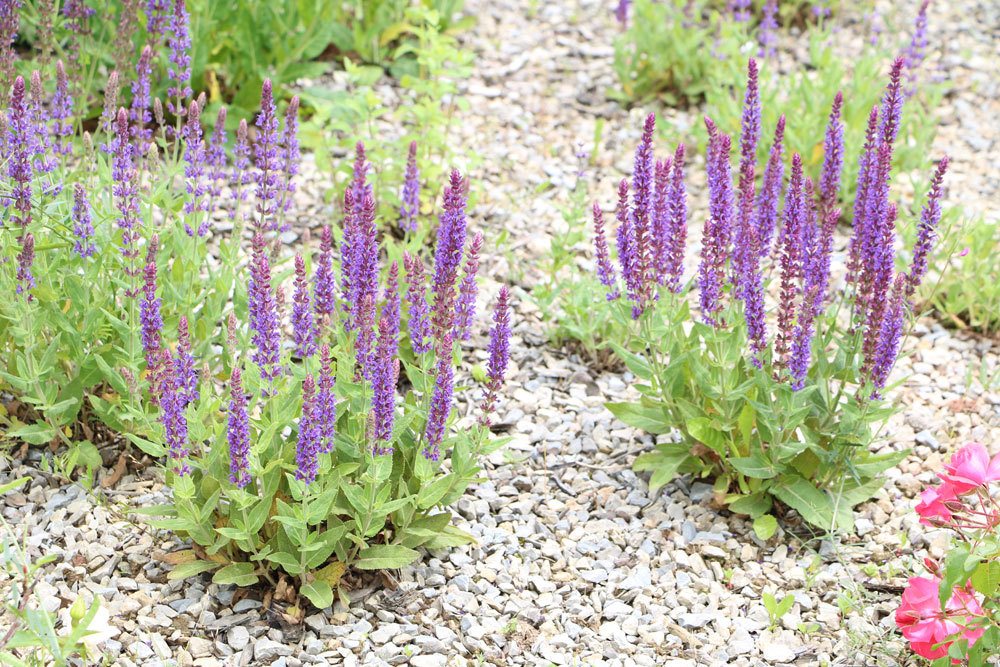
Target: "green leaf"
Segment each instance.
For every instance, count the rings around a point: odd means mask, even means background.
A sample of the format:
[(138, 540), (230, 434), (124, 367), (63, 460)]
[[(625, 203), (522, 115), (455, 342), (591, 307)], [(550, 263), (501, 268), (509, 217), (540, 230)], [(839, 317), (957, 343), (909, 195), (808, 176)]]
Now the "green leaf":
[(972, 584), (976, 591), (989, 598), (993, 597), (1000, 586), (1000, 562), (993, 561), (979, 563), (971, 578)]
[(735, 457), (729, 459), (729, 463), (740, 473), (748, 477), (758, 479), (770, 479), (775, 477), (779, 474), (779, 470), (760, 452), (756, 452), (748, 457)]
[(834, 520), (833, 504), (830, 496), (803, 478), (797, 475), (788, 475), (781, 478), (771, 489), (772, 493), (782, 502), (799, 512), (803, 519), (814, 526), (823, 530), (830, 530), (836, 527)]
[(359, 559), (355, 564), (356, 569), (367, 570), (398, 569), (410, 564), (419, 557), (419, 553), (413, 549), (399, 545), (375, 545), (362, 550), (359, 555)]
[(280, 551), (269, 554), (265, 559), (283, 567), (290, 575), (297, 575), (301, 574), (303, 570), (299, 560), (287, 552)]
[(241, 562), (239, 563), (233, 563), (224, 567), (217, 571), (213, 577), (213, 583), (222, 585), (227, 584), (231, 584), (239, 586), (248, 586), (252, 585), (258, 581), (258, 577), (254, 572), (256, 567), (251, 563)]
[(764, 541), (768, 540), (774, 535), (777, 530), (778, 524), (776, 519), (773, 515), (765, 514), (754, 519), (752, 526), (757, 537)]
[(329, 583), (321, 580), (316, 580), (300, 587), (299, 593), (304, 596), (318, 609), (325, 609), (333, 605), (333, 590)]
[(727, 506), (729, 510), (737, 514), (749, 515), (752, 519), (756, 519), (770, 510), (773, 504), (770, 495), (764, 492), (758, 492), (747, 495), (739, 496), (731, 496), (727, 498)]
[(168, 580), (181, 580), (198, 575), (204, 572), (212, 570), (219, 567), (219, 563), (201, 560), (177, 564), (167, 575)]
[(452, 525), (448, 525), (436, 536), (423, 545), (426, 549), (439, 549), (452, 548), (468, 544), (476, 544), (474, 536)]
[(31, 479), (28, 477), (21, 477), (0, 486), (0, 495), (6, 494), (8, 492), (24, 484)]
[(51, 442), (57, 435), (57, 429), (44, 422), (38, 422), (31, 424), (27, 424), (7, 431), (6, 435), (11, 438), (16, 438), (35, 445), (42, 445)]
[(135, 445), (142, 451), (152, 457), (157, 458), (163, 457), (166, 453), (166, 449), (164, 446), (141, 437), (132, 433), (125, 433), (126, 438)]
[(417, 507), (422, 510), (428, 509), (438, 504), (451, 487), (454, 482), (454, 476), (449, 474), (436, 479), (428, 485), (422, 487), (419, 492), (417, 498)]
[(668, 433), (674, 428), (668, 416), (661, 407), (644, 405), (639, 403), (627, 402), (620, 403), (607, 403), (606, 407), (620, 420), (626, 424), (653, 434), (663, 434)]
[(726, 436), (716, 428), (711, 419), (707, 417), (697, 417), (686, 420), (685, 427), (690, 436), (697, 441), (704, 444), (717, 453), (721, 455), (729, 454), (726, 445)]

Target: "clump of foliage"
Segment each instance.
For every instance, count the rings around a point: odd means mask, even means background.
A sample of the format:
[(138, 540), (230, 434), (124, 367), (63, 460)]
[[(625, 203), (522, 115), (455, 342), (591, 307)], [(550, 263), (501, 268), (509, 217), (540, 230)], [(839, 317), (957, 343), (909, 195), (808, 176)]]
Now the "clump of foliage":
[[(608, 406), (626, 424), (669, 437), (635, 461), (636, 470), (651, 470), (654, 489), (682, 473), (714, 478), (717, 497), (733, 511), (753, 517), (756, 533), (765, 539), (776, 531), (775, 500), (797, 511), (805, 521), (823, 530), (848, 529), (853, 525), (851, 509), (882, 487), (880, 473), (901, 459), (902, 453), (872, 454), (877, 428), (894, 409), (883, 398), (904, 332), (912, 296), (926, 273), (940, 215), (941, 187), (933, 189), (908, 271), (894, 273), (897, 206), (890, 199), (890, 174), (904, 103), (903, 59), (896, 59), (881, 104), (872, 107), (862, 156), (846, 285), (840, 290), (831, 280), (831, 256), (844, 154), (840, 96), (835, 99), (824, 141), (824, 164), (818, 184), (805, 175), (802, 158), (794, 153), (789, 186), (784, 189), (784, 117), (779, 119), (759, 191), (755, 175), (762, 126), (756, 64), (751, 59), (740, 133), (738, 179), (734, 185), (730, 165), (731, 139), (707, 118), (709, 211), (696, 281), (684, 281), (683, 269), (687, 224), (683, 144), (667, 160), (653, 160), (654, 116), (649, 116), (637, 151), (632, 182), (621, 180), (616, 211), (619, 270), (612, 265), (600, 207), (594, 206), (598, 275), (607, 289), (607, 314), (614, 319), (621, 336), (607, 341), (635, 374), (642, 399)], [(933, 179), (940, 185), (948, 162), (943, 158)], [(692, 318), (691, 303), (696, 284), (699, 315)], [(777, 315), (769, 326), (768, 309)]]
[(895, 616), (896, 624), (916, 655), (933, 661), (935, 667), (961, 664), (977, 667), (989, 664), (1000, 646), (1000, 550), (997, 532), (1000, 525), (1000, 505), (997, 500), (1000, 480), (1000, 454), (991, 458), (985, 446), (973, 442), (961, 448), (939, 474), (942, 483), (924, 491), (916, 508), (921, 524), (932, 528), (949, 530), (957, 539), (947, 551), (942, 563), (926, 557), (924, 563), (929, 575), (910, 578)]

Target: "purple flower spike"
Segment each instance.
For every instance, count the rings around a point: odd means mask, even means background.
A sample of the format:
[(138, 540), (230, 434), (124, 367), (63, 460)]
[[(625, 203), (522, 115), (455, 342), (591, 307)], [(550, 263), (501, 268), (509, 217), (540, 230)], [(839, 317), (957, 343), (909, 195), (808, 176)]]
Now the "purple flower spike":
[(241, 202), (246, 201), (248, 192), (246, 186), (253, 181), (254, 175), (252, 171), (250, 158), (251, 152), (248, 135), (248, 127), (245, 119), (241, 119), (237, 130), (233, 156), (233, 171), (231, 178), (234, 184), (234, 199), (233, 206), (230, 212), (230, 218), (234, 220), (238, 213)]
[(634, 276), (636, 272), (637, 260), (634, 238), (634, 228), (633, 221), (629, 213), (628, 199), (629, 185), (628, 180), (623, 178), (619, 183), (618, 190), (618, 198), (616, 206), (616, 246), (623, 280), (629, 293), (634, 293), (636, 284)]
[(432, 344), (429, 328), (429, 309), (426, 297), (426, 282), (423, 262), (420, 257), (404, 251), (404, 264), (407, 275), (408, 329), (410, 334), (411, 346), (415, 354), (422, 354), (432, 350)]
[(659, 284), (664, 285), (668, 278), (666, 271), (670, 231), (670, 215), (669, 211), (670, 181), (672, 167), (670, 157), (666, 160), (656, 160), (654, 170), (654, 190), (651, 222), (655, 273)]
[[(156, 296), (157, 284), (157, 267), (156, 258), (159, 242), (158, 235), (154, 234), (149, 243), (145, 268), (143, 290), (139, 305), (140, 310), (141, 338), (147, 369), (151, 376), (155, 378), (161, 359), (161, 347), (160, 340), (163, 323), (161, 312), (161, 299)], [(77, 189), (82, 189), (79, 183)]]
[(598, 277), (600, 281), (607, 289), (606, 297), (609, 302), (620, 297), (620, 292), (617, 285), (617, 277), (610, 256), (605, 234), (603, 214), (598, 203), (594, 202), (592, 209), (593, 213), (595, 240), (595, 247), (598, 267)]
[(381, 318), (388, 320), (391, 331), (395, 332), (397, 338), (400, 329), (401, 311), (401, 302), (399, 290), (399, 269), (398, 262), (393, 262), (390, 267), (387, 278), (387, 282), (383, 297), (383, 305), (381, 314)]
[(136, 66), (136, 79), (131, 83), (132, 101), (130, 112), (130, 117), (133, 127), (133, 136), (142, 142), (148, 142), (152, 137), (152, 130), (147, 127), (152, 119), (150, 108), (151, 104), (150, 79), (152, 72), (152, 61), (153, 49), (147, 44), (143, 49)]
[(891, 291), (892, 295), (886, 307), (878, 330), (875, 354), (871, 369), (871, 379), (873, 387), (871, 398), (876, 399), (881, 398), (881, 392), (884, 388), (897, 357), (903, 333), (903, 326), (907, 311), (906, 292), (906, 277), (901, 274), (896, 277)]
[(372, 407), (374, 435), (373, 455), (390, 455), (394, 448), (385, 444), (391, 442), (394, 419), (395, 391), (399, 369), (399, 362), (396, 356), (398, 349), (398, 316), (393, 323), (391, 315), (381, 317), (375, 356), (375, 371), (373, 375), (373, 390)]
[(328, 453), (333, 450), (335, 442), (335, 433), (337, 417), (336, 412), (336, 400), (334, 391), (335, 383), (335, 378), (332, 370), (334, 363), (329, 346), (324, 344), (320, 350), (321, 368), (319, 378), (319, 390), (317, 400), (318, 408), (317, 421), (320, 432), (320, 453)]
[(890, 81), (883, 97), (880, 115), (879, 138), (882, 143), (893, 144), (897, 136), (901, 121), (904, 98), (901, 83), (905, 61), (905, 57), (897, 57), (894, 61), (890, 70)]
[(707, 160), (710, 216), (703, 231), (702, 256), (699, 268), (700, 303), (703, 321), (714, 326), (720, 325), (716, 315), (722, 308), (721, 299), (725, 265), (732, 236), (732, 185), (729, 158), (731, 140), (728, 135), (720, 134), (712, 121), (706, 117), (705, 121), (709, 132), (709, 147)]
[(773, 56), (775, 52), (774, 45), (776, 41), (775, 33), (778, 28), (777, 16), (778, 14), (778, 0), (767, 0), (764, 5), (762, 12), (762, 18), (759, 27), (758, 39), (760, 44), (759, 56), (762, 58), (769, 58)]
[(905, 64), (909, 86), (907, 92), (907, 96), (912, 96), (916, 90), (915, 71), (924, 60), (928, 43), (927, 36), (927, 11), (931, 0), (923, 0), (914, 24), (914, 29), (911, 41), (905, 52)]
[[(17, 56), (14, 46), (18, 34), (20, 11), (22, 4), (22, 0), (1, 0), (0, 5), (0, 82), (9, 82), (13, 78)], [(7, 102), (7, 91), (5, 86), (0, 86), (0, 108)]]
[(483, 234), (477, 231), (467, 251), (462, 282), (459, 288), (459, 295), (456, 310), (456, 321), (454, 337), (460, 340), (470, 340), (476, 313), (476, 299), (478, 294), (477, 277), (479, 262), (479, 256), (483, 242)]
[(249, 420), (247, 412), (247, 399), (242, 386), (242, 376), (239, 368), (233, 368), (230, 380), (230, 397), (227, 421), (227, 439), (230, 457), (230, 481), (239, 488), (245, 488), (251, 481), (249, 459), (250, 449)]
[(32, 155), (31, 140), (33, 133), (27, 105), (25, 85), (24, 79), (19, 76), (14, 80), (8, 123), (8, 131), (4, 141), (10, 153), (7, 166), (8, 175), (12, 183), (11, 199), (15, 213), (12, 217), (14, 223), (25, 229), (30, 223), (32, 218), (32, 168), (31, 159)]
[(490, 332), (490, 340), (488, 350), (489, 357), (487, 375), (486, 389), (481, 412), (480, 423), (488, 426), (491, 415), (495, 409), (499, 391), (504, 382), (509, 361), (509, 341), (511, 333), (510, 316), (510, 294), (509, 289), (505, 284), (500, 290), (493, 315), (494, 324)]
[(209, 183), (207, 189), (210, 198), (205, 209), (211, 211), (215, 211), (215, 203), (222, 193), (222, 187), (226, 180), (226, 171), (227, 161), (226, 154), (227, 134), (226, 129), (227, 111), (226, 107), (220, 107), (216, 119), (210, 139), (205, 154), (205, 163), (209, 171)]
[(253, 361), (260, 367), (262, 378), (266, 380), (269, 386), (264, 390), (264, 395), (272, 395), (274, 380), (282, 373), (279, 365), (280, 341), (277, 301), (271, 287), (271, 273), (265, 241), (262, 234), (258, 232), (254, 235), (248, 292), (248, 303), (253, 342), (257, 349), (253, 355)]
[(147, 32), (150, 37), (155, 43), (159, 43), (163, 37), (169, 21), (171, 13), (171, 0), (147, 0), (146, 6), (147, 24)]
[(629, 297), (633, 304), (632, 314), (635, 319), (649, 307), (654, 300), (654, 242), (652, 224), (654, 185), (653, 135), (655, 131), (655, 114), (650, 113), (646, 118), (642, 136), (634, 157), (632, 188), (631, 232), (634, 258), (634, 265), (630, 272)]
[(906, 295), (911, 296), (920, 284), (928, 269), (928, 258), (937, 236), (937, 230), (941, 217), (941, 201), (943, 194), (943, 180), (949, 164), (949, 159), (946, 155), (940, 160), (931, 183), (931, 189), (926, 203), (922, 210), (917, 235), (910, 272), (907, 277)]
[(324, 320), (329, 319), (336, 310), (336, 288), (332, 260), (333, 253), (332, 244), (332, 233), (330, 228), (327, 224), (321, 231), (320, 251), (317, 261), (314, 282), (314, 292), (315, 310), (318, 316)]
[(761, 131), (761, 105), (759, 96), (758, 67), (755, 59), (749, 58), (747, 69), (747, 81), (741, 123), (741, 166), (749, 163), (756, 164), (756, 153)]
[(189, 455), (188, 442), (188, 429), (185, 411), (186, 403), (183, 399), (183, 390), (178, 381), (179, 371), (177, 359), (172, 360), (168, 358), (165, 362), (167, 366), (164, 376), (164, 391), (160, 402), (161, 410), (161, 420), (165, 429), (165, 440), (168, 450), (169, 457), (173, 462), (172, 472), (179, 476), (184, 476), (190, 473), (190, 468), (184, 460)]
[(424, 435), (426, 443), (422, 452), (425, 459), (437, 462), (440, 458), (440, 444), (443, 440), (447, 420), (451, 411), (453, 390), (452, 343), (450, 331), (445, 331), (444, 335), (439, 341), (437, 351), (436, 378)]
[(859, 163), (859, 169), (853, 214), (854, 214), (853, 233), (849, 248), (848, 273), (848, 282), (855, 282), (859, 277), (861, 266), (863, 247), (867, 244), (868, 228), (867, 212), (866, 208), (869, 188), (870, 172), (874, 170), (877, 157), (877, 129), (879, 113), (878, 107), (873, 107), (870, 112), (866, 132), (866, 139)]
[(170, 33), (167, 40), (170, 51), (167, 74), (170, 82), (167, 92), (168, 99), (175, 101), (168, 101), (168, 109), (180, 118), (185, 115), (185, 100), (193, 95), (190, 87), (191, 71), (191, 59), (190, 55), (191, 43), (189, 29), (190, 19), (184, 0), (174, 0), (174, 7), (170, 24)]
[(441, 342), (452, 329), (455, 321), (456, 282), (466, 238), (466, 182), (457, 170), (452, 170), (450, 178), (450, 183), (444, 194), (444, 205), (437, 234), (432, 292), (433, 296), (433, 314), (432, 319), (435, 338)]
[(316, 334), (312, 310), (310, 306), (310, 298), (304, 260), (301, 255), (297, 254), (294, 261), (295, 277), (292, 317), (293, 332), (296, 354), (301, 358), (308, 358), (316, 352), (316, 345), (315, 338)]
[[(135, 149), (130, 140), (130, 132), (127, 112), (123, 108), (118, 111), (115, 137), (112, 141), (112, 192), (119, 215), (117, 225), (122, 232), (121, 245), (121, 253), (125, 260), (124, 271), (134, 282), (140, 271), (136, 265), (139, 252), (137, 245), (140, 237), (138, 229), (140, 209), (138, 186), (138, 177), (135, 161)], [(127, 296), (134, 297), (138, 292), (138, 286), (133, 286), (127, 290)]]
[[(196, 101), (191, 101), (187, 116), (187, 123), (184, 130), (185, 146), (184, 150), (186, 191), (189, 196), (184, 205), (184, 213), (190, 215), (207, 211), (207, 203), (205, 196), (207, 189), (204, 177), (204, 173), (206, 160), (202, 129), (200, 121), (200, 109)], [(185, 222), (185, 230), (190, 237), (196, 235), (202, 237), (207, 233), (209, 224), (206, 216), (195, 230)]]
[(50, 116), (44, 100), (44, 88), (41, 81), (40, 73), (36, 70), (32, 72), (29, 100), (29, 113), (32, 135), (29, 143), (33, 157), (33, 168), (37, 174), (48, 174), (56, 168), (56, 161), (53, 155), (51, 138), (49, 132), (49, 124)]
[(52, 133), (54, 137), (54, 152), (61, 156), (68, 156), (72, 154), (72, 144), (70, 140), (73, 130), (73, 99), (70, 93), (68, 79), (62, 61), (57, 61), (56, 66), (57, 80), (55, 92), (52, 101)]
[(745, 23), (749, 22), (751, 17), (752, 1), (750, 0), (729, 0), (728, 7), (732, 13), (734, 21), (741, 23)]
[(614, 13), (617, 20), (621, 28), (626, 28), (628, 24), (629, 12), (631, 4), (631, 0), (618, 0)]
[(420, 203), (419, 199), (420, 189), (419, 169), (417, 162), (417, 142), (413, 141), (410, 143), (401, 198), (401, 207), (400, 211), (401, 225), (404, 231), (415, 232), (417, 228), (417, 218), (420, 212)]
[(281, 199), (280, 212), (284, 213), (291, 209), (293, 195), (297, 189), (293, 179), (298, 173), (301, 160), (300, 148), (298, 138), (298, 127), (299, 97), (294, 95), (285, 112), (285, 123), (281, 139), (281, 154), (282, 172)]
[(278, 194), (278, 180), (281, 169), (279, 161), (279, 151), (278, 122), (270, 78), (266, 79), (262, 85), (261, 108), (255, 123), (259, 130), (258, 138), (254, 146), (254, 155), (257, 208), (258, 218), (255, 222), (255, 230), (276, 229), (276, 221), (265, 224), (276, 212), (276, 202)]
[(820, 181), (819, 195), (820, 199), (819, 208), (822, 217), (836, 205), (844, 157), (844, 127), (841, 121), (841, 113), (843, 101), (842, 93), (838, 91), (834, 99), (824, 141), (824, 158)]
[(318, 456), (320, 448), (320, 431), (316, 422), (319, 410), (315, 394), (315, 382), (313, 377), (310, 373), (305, 378), (302, 386), (303, 402), (296, 449), (296, 479), (302, 481), (307, 485), (315, 481), (318, 470)]
[(198, 377), (194, 358), (191, 351), (191, 347), (188, 318), (183, 315), (179, 318), (178, 331), (178, 342), (176, 359), (177, 369), (177, 382), (181, 397), (185, 405), (195, 402), (199, 399)]
[(683, 267), (687, 233), (687, 196), (684, 182), (685, 148), (683, 144), (679, 144), (675, 151), (672, 163), (669, 200), (670, 210), (670, 225), (668, 246), (666, 251), (667, 259), (666, 269), (667, 279), (666, 284), (671, 291), (679, 293), (682, 285)]
[(804, 183), (801, 157), (797, 153), (793, 155), (791, 181), (785, 203), (782, 232), (780, 241), (781, 253), (779, 262), (781, 271), (779, 307), (777, 321), (778, 330), (775, 345), (775, 355), (777, 364), (781, 367), (786, 365), (790, 345), (794, 334), (793, 329), (796, 305), (799, 301), (799, 281), (803, 273), (803, 253), (802, 242), (806, 216), (804, 197)]
[(85, 189), (81, 183), (76, 183), (74, 189), (74, 204), (72, 214), (74, 237), (75, 235), (74, 251), (82, 258), (86, 259), (94, 254), (96, 247), (93, 242), (94, 229), (92, 224), (90, 204)]
[(111, 147), (116, 131), (115, 126), (117, 117), (118, 99), (120, 88), (119, 75), (117, 71), (112, 71), (105, 86), (104, 100), (102, 113), (99, 124), (100, 128), (107, 138), (101, 147), (107, 154), (113, 152)]
[(17, 264), (16, 279), (17, 283), (16, 294), (26, 294), (26, 301), (32, 301), (33, 297), (30, 292), (36, 285), (31, 269), (34, 261), (35, 251), (35, 243), (33, 234), (27, 231), (21, 238), (21, 249), (17, 256)]

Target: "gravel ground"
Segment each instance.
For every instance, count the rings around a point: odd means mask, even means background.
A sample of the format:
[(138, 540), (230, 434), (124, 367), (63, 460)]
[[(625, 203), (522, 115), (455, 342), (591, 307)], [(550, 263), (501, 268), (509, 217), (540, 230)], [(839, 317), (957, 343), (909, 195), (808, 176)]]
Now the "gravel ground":
[[(5, 474), (31, 474), (30, 489), (0, 498), (0, 510), (9, 522), (27, 526), (32, 553), (57, 553), (37, 590), (44, 605), (64, 608), (81, 589), (102, 597), (111, 614), (111, 638), (102, 645), (110, 661), (122, 665), (409, 665), (423, 667), (454, 665), (891, 665), (905, 663), (905, 650), (890, 621), (898, 593), (873, 584), (901, 585), (917, 558), (942, 554), (944, 535), (918, 527), (911, 502), (953, 449), (970, 440), (1000, 444), (1000, 386), (984, 387), (982, 377), (1000, 373), (1000, 350), (994, 341), (944, 329), (931, 320), (920, 320), (897, 369), (903, 410), (887, 427), (886, 449), (912, 448), (875, 500), (858, 509), (857, 534), (805, 543), (785, 532), (765, 544), (754, 537), (746, 521), (711, 506), (711, 486), (679, 480), (654, 497), (629, 465), (652, 439), (612, 419), (603, 402), (631, 397), (628, 374), (598, 369), (570, 352), (548, 346), (546, 330), (525, 291), (541, 277), (533, 268), (548, 252), (548, 234), (563, 224), (560, 212), (577, 174), (581, 139), (589, 143), (597, 117), (606, 123), (598, 162), (603, 180), (590, 186), (608, 204), (637, 137), (642, 111), (627, 112), (604, 98), (613, 81), (610, 43), (616, 28), (606, 3), (523, 3), (470, 0), (466, 9), (479, 17), (479, 26), (461, 39), (478, 54), (474, 73), (464, 86), (471, 109), (458, 125), (456, 141), (480, 155), (479, 203), (471, 218), (491, 235), (509, 233), (509, 249), (486, 266), (491, 275), (517, 282), (518, 316), (512, 348), (515, 366), (505, 413), (515, 440), (488, 462), (488, 479), (457, 503), (457, 524), (477, 537), (478, 545), (429, 556), (401, 573), (394, 589), (373, 581), (353, 593), (354, 604), (310, 614), (303, 624), (290, 624), (277, 603), (266, 609), (255, 595), (199, 580), (167, 583), (161, 555), (179, 547), (175, 539), (128, 520), (127, 508), (161, 502), (164, 490), (153, 467), (97, 495), (57, 484), (37, 469), (37, 449)], [(967, 1), (932, 5), (932, 41), (948, 47), (934, 56), (952, 90), (939, 113), (943, 125), (934, 151), (954, 156), (949, 200), (988, 215), (1000, 182), (998, 112), (996, 33), (1000, 12), (996, 3)], [(765, 592), (794, 595), (792, 610), (772, 628), (760, 597)], [(673, 121), (690, 122), (685, 112), (667, 111)], [(693, 219), (702, 219), (696, 182)]]

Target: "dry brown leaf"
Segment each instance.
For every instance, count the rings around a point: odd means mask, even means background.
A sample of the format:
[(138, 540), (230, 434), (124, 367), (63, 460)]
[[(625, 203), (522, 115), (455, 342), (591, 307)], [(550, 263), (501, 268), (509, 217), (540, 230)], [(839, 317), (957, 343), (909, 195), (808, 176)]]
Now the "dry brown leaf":
[(126, 470), (126, 455), (124, 450), (119, 456), (114, 467), (110, 473), (104, 476), (100, 483), (101, 487), (106, 489), (111, 487), (118, 483), (123, 476)]

